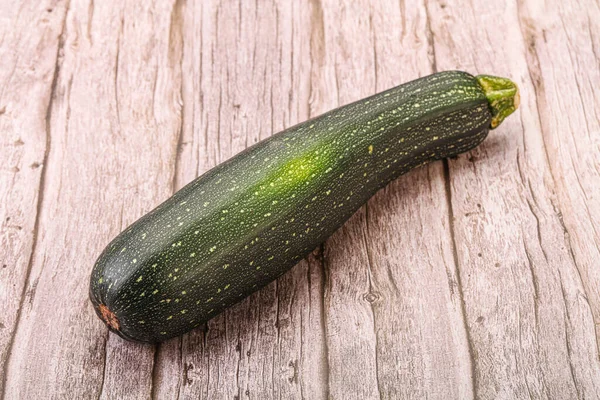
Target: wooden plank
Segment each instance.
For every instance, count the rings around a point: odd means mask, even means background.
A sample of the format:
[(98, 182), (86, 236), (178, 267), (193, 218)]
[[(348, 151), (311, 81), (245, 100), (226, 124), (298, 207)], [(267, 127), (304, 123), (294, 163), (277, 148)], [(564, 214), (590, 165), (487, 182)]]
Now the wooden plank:
[[(471, 369), (467, 339), (462, 318), (462, 305), (449, 228), (443, 168), (440, 162), (402, 177), (380, 193), (327, 243), (326, 258), (329, 268), (327, 283), (326, 312), (329, 346), (331, 397), (336, 398), (467, 398), (472, 396)], [(336, 55), (331, 62), (334, 76), (328, 78), (337, 82), (339, 103), (345, 103), (432, 72), (426, 11), (422, 3), (409, 7), (397, 2), (388, 2), (376, 6), (365, 1), (331, 5), (325, 9), (328, 54)]]
[[(325, 287), (324, 312), (329, 364), (329, 397), (337, 399), (346, 397), (368, 399), (380, 396), (377, 382), (376, 341), (372, 311), (369, 303), (364, 300), (369, 291), (368, 272), (368, 255), (364, 245), (361, 223), (365, 215), (361, 212), (356, 215), (325, 243), (325, 256), (327, 268)], [(374, 58), (372, 36), (369, 31), (370, 15), (365, 10), (366, 2), (345, 2), (341, 3), (323, 2), (324, 47), (323, 51), (322, 80), (326, 85), (320, 89), (322, 109), (330, 109), (366, 96), (375, 92)]]
[(59, 41), (65, 18), (65, 1), (52, 5), (47, 2), (23, 1), (19, 2), (0, 2), (0, 252), (0, 302), (2, 309), (0, 322), (0, 399), (3, 392), (7, 363), (21, 308), (30, 298), (31, 293), (24, 291), (31, 263), (31, 258), (37, 235), (37, 220), (43, 171), (45, 170), (47, 143), (47, 117), (57, 65)]
[(123, 228), (170, 194), (174, 171), (173, 164), (180, 122), (180, 52), (169, 34), (173, 2), (155, 2), (138, 1), (120, 4), (108, 2), (73, 2), (67, 16), (62, 57), (49, 117), (50, 143), (45, 175), (43, 199), (40, 210), (38, 240), (26, 289), (29, 294), (23, 307), (6, 374), (5, 398), (144, 398), (150, 396), (153, 347), (130, 344), (112, 335), (106, 343), (107, 329), (95, 315), (88, 300), (88, 282), (91, 266), (106, 243)]
[[(600, 96), (593, 88), (600, 79), (600, 9), (593, 0), (570, 4), (521, 0), (506, 3), (428, 2), (322, 1), (249, 2), (170, 0), (116, 2), (0, 1), (0, 250), (0, 300), (5, 307), (0, 320), (0, 398), (258, 398), (262, 399), (479, 398), (600, 398), (600, 283), (599, 116)], [(521, 111), (506, 121), (480, 148), (457, 159), (418, 169), (388, 186), (317, 251), (276, 282), (209, 322), (206, 333), (201, 329), (158, 346), (132, 344), (108, 334), (86, 300), (89, 271), (100, 250), (118, 232), (196, 176), (270, 134), (332, 108), (433, 71), (456, 68), (513, 77), (523, 90)]]
[[(572, 299), (584, 310), (591, 307), (596, 327), (596, 342), (600, 343), (600, 272), (598, 267), (600, 258), (600, 199), (598, 195), (600, 180), (600, 156), (597, 151), (600, 138), (600, 96), (594, 88), (600, 77), (600, 8), (597, 2), (587, 1), (567, 6), (555, 1), (544, 4), (529, 1), (523, 3), (519, 9), (521, 26), (526, 46), (529, 69), (538, 106), (540, 124), (543, 130), (543, 144), (547, 157), (551, 160), (550, 167), (556, 188), (556, 196), (561, 209), (566, 238), (573, 254), (583, 289)], [(536, 15), (549, 15), (546, 19), (537, 24)]]
[[(453, 229), (457, 249), (469, 335), (472, 340), (475, 371), (475, 396), (482, 398), (597, 398), (600, 367), (594, 333), (594, 323), (589, 305), (584, 299), (585, 291), (561, 221), (561, 210), (556, 202), (555, 185), (550, 174), (550, 166), (557, 161), (545, 153), (544, 139), (537, 113), (555, 113), (536, 100), (525, 56), (527, 44), (521, 35), (516, 2), (502, 4), (480, 3), (476, 9), (431, 3), (429, 10), (434, 37), (436, 62), (439, 69), (457, 68), (512, 77), (522, 89), (521, 112), (509, 119), (476, 150), (449, 162)], [(563, 135), (575, 129), (585, 119), (569, 119), (569, 125), (563, 125)], [(536, 24), (544, 25), (544, 16), (552, 17), (552, 13), (536, 13)]]
[[(231, 7), (229, 2), (207, 1), (186, 4), (183, 22), (184, 47), (183, 126), (178, 166), (177, 187), (181, 186), (218, 163), (234, 155), (262, 138), (308, 118), (311, 86), (311, 68), (310, 42), (301, 39), (310, 36), (314, 24), (319, 22), (316, 6), (305, 7), (302, 2), (241, 2), (238, 7)], [(321, 320), (322, 272), (318, 256), (304, 261), (284, 277), (209, 322), (206, 335), (199, 330), (160, 346), (155, 374), (155, 398), (259, 398), (264, 399), (287, 398), (326, 399), (326, 360), (323, 356), (324, 339)]]
[[(371, 292), (384, 297), (372, 302), (376, 324), (379, 380), (383, 398), (468, 398), (473, 396), (470, 350), (464, 322), (461, 288), (454, 258), (443, 164), (438, 162), (400, 179), (369, 202), (365, 239), (370, 252)], [(377, 71), (377, 91), (434, 72), (433, 51), (426, 8), (424, 3), (414, 7), (400, 7), (400, 16), (389, 12), (394, 6), (378, 7), (373, 14)], [(404, 22), (398, 35), (389, 35), (400, 20)], [(402, 51), (398, 51), (398, 36), (402, 38)]]

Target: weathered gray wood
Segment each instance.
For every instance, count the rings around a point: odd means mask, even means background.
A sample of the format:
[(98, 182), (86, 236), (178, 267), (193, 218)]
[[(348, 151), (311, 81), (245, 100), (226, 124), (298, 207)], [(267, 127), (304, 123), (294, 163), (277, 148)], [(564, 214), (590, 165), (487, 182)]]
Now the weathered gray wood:
[[(458, 257), (469, 335), (471, 339), (475, 371), (475, 395), (484, 398), (594, 398), (599, 396), (600, 366), (594, 332), (594, 320), (568, 239), (564, 234), (560, 206), (556, 203), (555, 185), (552, 179), (542, 131), (530, 71), (536, 69), (535, 64), (528, 67), (524, 55), (527, 44), (519, 27), (519, 11), (515, 2), (507, 2), (500, 8), (494, 3), (478, 3), (477, 9), (430, 6), (431, 25), (434, 32), (436, 64), (440, 69), (465, 68), (480, 73), (490, 72), (513, 77), (521, 88), (523, 101), (519, 113), (491, 134), (484, 144), (472, 152), (449, 162), (453, 229)], [(536, 24), (554, 18), (553, 14), (535, 12)], [(578, 128), (572, 121), (561, 135), (570, 135), (569, 131)], [(465, 28), (456, 30), (459, 20)], [(559, 111), (545, 108), (547, 114)], [(548, 31), (563, 28), (555, 26)]]
[[(509, 3), (456, 1), (291, 1), (167, 0), (118, 2), (85, 0), (35, 2), (0, 0), (0, 267), (0, 300), (4, 306), (0, 322), (0, 368), (3, 398), (361, 399), (380, 398), (600, 398), (600, 290), (599, 99), (593, 85), (600, 80), (600, 10), (594, 0), (572, 3), (514, 0)], [(509, 76), (522, 87), (522, 107), (477, 150), (448, 162), (439, 162), (404, 176), (376, 196), (317, 251), (276, 282), (209, 322), (208, 326), (158, 346), (132, 344), (108, 334), (89, 306), (87, 291), (89, 271), (100, 250), (120, 230), (201, 173), (270, 134), (335, 107), (433, 71), (453, 68)]]
[(30, 275), (6, 374), (5, 398), (95, 398), (144, 398), (150, 394), (153, 348), (126, 343), (112, 335), (106, 344), (107, 330), (94, 314), (88, 300), (88, 283), (90, 267), (105, 243), (121, 229), (170, 194), (180, 117), (180, 75), (177, 68), (180, 56), (170, 34), (172, 3), (156, 4), (141, 1), (124, 3), (96, 2), (72, 2), (68, 13), (49, 121), (49, 151), (45, 166), (43, 199), (40, 206), (39, 226)]
[[(186, 4), (183, 21), (184, 33), (183, 126), (179, 159), (177, 188), (200, 174), (259, 140), (309, 117), (309, 99), (311, 88), (311, 65), (310, 42), (297, 39), (310, 35), (317, 11), (298, 2), (258, 3), (241, 2), (239, 7), (231, 7), (229, 2), (209, 1)], [(206, 335), (196, 332), (161, 346), (156, 371), (155, 393), (157, 398), (247, 398), (326, 398), (326, 360), (320, 350), (325, 346), (321, 320), (322, 272), (317, 256), (309, 263), (304, 261), (289, 274), (210, 322)]]
[[(400, 179), (370, 201), (366, 209), (362, 211), (327, 243), (327, 263), (330, 268), (327, 281), (326, 314), (331, 365), (330, 378), (332, 398), (467, 398), (472, 396), (471, 363), (462, 314), (461, 295), (452, 251), (443, 168), (441, 162), (414, 172)], [(432, 72), (426, 10), (422, 4), (405, 7), (395, 1), (375, 6), (366, 1), (349, 3), (341, 9), (337, 4), (329, 4), (324, 14), (329, 23), (325, 32), (333, 73), (329, 80), (337, 79), (339, 103), (345, 103)]]
[(48, 112), (56, 70), (59, 42), (65, 16), (65, 2), (59, 2), (53, 5), (48, 2), (25, 1), (21, 2), (0, 2), (0, 302), (2, 309), (0, 322), (0, 397), (3, 392), (7, 362), (15, 333), (20, 311), (31, 298), (32, 292), (24, 290), (31, 264), (32, 253), (37, 234), (37, 218), (43, 183), (42, 175), (45, 168), (49, 124), (47, 120)]
[[(600, 138), (600, 94), (594, 88), (600, 77), (600, 8), (597, 2), (585, 1), (566, 6), (555, 0), (546, 4), (526, 3), (519, 7), (521, 27), (524, 37), (530, 74), (534, 87), (533, 95), (537, 99), (539, 122), (543, 130), (541, 145), (549, 164), (556, 190), (556, 199), (562, 212), (560, 218), (565, 232), (565, 236), (579, 275), (574, 278), (578, 283), (578, 291), (572, 294), (571, 299), (585, 314), (590, 306), (595, 321), (596, 339), (600, 346), (600, 199), (597, 193), (600, 183), (600, 156), (597, 148)], [(536, 23), (535, 19), (541, 12), (549, 16), (541, 23)]]

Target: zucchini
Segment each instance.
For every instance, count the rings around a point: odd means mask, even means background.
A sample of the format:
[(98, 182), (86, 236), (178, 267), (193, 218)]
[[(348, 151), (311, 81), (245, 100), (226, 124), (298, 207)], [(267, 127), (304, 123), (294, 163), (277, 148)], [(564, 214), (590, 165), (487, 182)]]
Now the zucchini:
[(146, 342), (162, 341), (188, 332), (283, 274), (333, 233), (376, 192), (398, 176), (424, 163), (456, 155), (480, 144), (489, 132), (518, 107), (518, 88), (508, 79), (486, 76), (475, 77), (464, 72), (451, 71), (433, 74), (339, 108), (288, 129), (256, 144), (197, 178), (152, 211), (135, 222), (113, 240), (100, 255), (92, 271), (90, 282), (90, 298), (98, 315), (110, 329), (125, 339)]

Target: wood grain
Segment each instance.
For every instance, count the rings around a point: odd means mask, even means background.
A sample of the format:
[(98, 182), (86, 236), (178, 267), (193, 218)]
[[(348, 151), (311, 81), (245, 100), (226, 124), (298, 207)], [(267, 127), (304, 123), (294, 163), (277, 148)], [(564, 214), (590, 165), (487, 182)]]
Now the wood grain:
[(6, 380), (7, 365), (21, 311), (31, 298), (32, 292), (25, 289), (32, 262), (32, 256), (38, 234), (38, 214), (44, 189), (43, 178), (46, 168), (50, 124), (48, 120), (50, 100), (53, 92), (57, 69), (58, 50), (66, 11), (64, 1), (52, 5), (33, 2), (0, 2), (0, 216), (0, 302), (3, 306), (0, 318), (0, 393), (2, 393)]
[[(472, 396), (470, 355), (462, 316), (462, 307), (452, 250), (443, 170), (441, 162), (413, 172), (395, 182), (377, 196), (326, 244), (329, 270), (327, 284), (326, 310), (330, 357), (332, 364), (330, 375), (331, 394), (333, 398), (399, 398), (439, 397), (464, 398)], [(334, 30), (330, 23), (326, 32), (330, 54), (335, 55), (332, 80), (337, 79), (339, 104), (343, 104), (393, 86), (396, 82), (410, 80), (432, 72), (426, 10), (422, 4), (404, 9), (395, 1), (372, 8), (368, 2), (354, 2), (345, 7), (332, 6), (323, 13), (331, 20), (339, 21)], [(401, 28), (401, 39), (384, 33)], [(362, 360), (358, 363), (347, 363), (347, 359)]]
[[(310, 43), (293, 40), (295, 36), (310, 35), (315, 10), (301, 8), (298, 3), (240, 3), (240, 7), (228, 7), (228, 2), (213, 1), (185, 5), (183, 24), (185, 35), (184, 70), (192, 75), (184, 80), (183, 91), (184, 108), (181, 149), (178, 160), (178, 187), (215, 165), (270, 134), (308, 118), (311, 83)], [(321, 327), (322, 271), (317, 257), (301, 263), (294, 271), (210, 322), (207, 333), (195, 332), (186, 336), (178, 343), (161, 345), (157, 367), (158, 381), (156, 398), (171, 398), (178, 395), (184, 398), (296, 398), (325, 398), (325, 359), (319, 350), (325, 346)]]
[[(438, 68), (449, 69), (465, 66), (481, 74), (492, 69), (498, 74), (513, 77), (521, 88), (524, 100), (518, 116), (509, 120), (475, 151), (450, 161), (450, 181), (454, 234), (465, 303), (465, 311), (475, 362), (475, 395), (485, 398), (592, 398), (598, 396), (599, 369), (598, 352), (594, 338), (594, 321), (588, 303), (576, 301), (583, 292), (576, 264), (565, 236), (544, 146), (534, 93), (527, 64), (522, 55), (526, 46), (521, 32), (510, 28), (520, 24), (517, 4), (508, 2), (502, 10), (491, 4), (478, 6), (477, 12), (460, 12), (454, 7), (431, 6), (430, 11)], [(459, 20), (465, 22), (465, 29), (457, 33), (453, 28)], [(495, 49), (485, 53), (474, 49)]]
[[(38, 219), (37, 239), (24, 299), (5, 377), (4, 398), (91, 398), (103, 394), (107, 398), (142, 398), (151, 392), (152, 348), (133, 345), (111, 337), (107, 344), (107, 331), (94, 315), (88, 300), (89, 268), (106, 242), (121, 229), (169, 195), (174, 172), (172, 168), (180, 121), (180, 78), (175, 67), (177, 55), (169, 41), (170, 14), (166, 3), (159, 5), (143, 2), (118, 4), (73, 2), (67, 12), (55, 86), (49, 113), (49, 145), (44, 175), (44, 189)], [(42, 4), (38, 12), (46, 12)], [(52, 61), (56, 63), (56, 49)]]
[[(459, 0), (417, 1), (295, 1), (167, 0), (141, 1), (47, 0), (40, 2), (0, 0), (0, 301), (4, 306), (0, 321), (0, 398), (247, 399), (600, 398), (600, 192), (600, 96), (593, 85), (600, 80), (600, 6), (592, 0), (564, 4), (558, 1), (514, 0), (502, 4)], [(429, 73), (450, 69), (509, 76), (521, 86), (522, 107), (475, 150), (456, 159), (435, 163), (405, 175), (379, 193), (327, 242), (280, 279), (209, 322), (207, 326), (158, 346), (131, 344), (109, 333), (95, 316), (86, 296), (90, 269), (99, 252), (114, 235), (198, 175), (271, 134), (330, 109)]]
[[(590, 307), (595, 321), (596, 341), (600, 342), (600, 252), (600, 202), (596, 194), (600, 180), (600, 157), (597, 151), (600, 140), (599, 95), (592, 87), (600, 76), (600, 41), (599, 26), (600, 7), (597, 2), (585, 2), (566, 8), (557, 1), (545, 5), (523, 4), (519, 7), (521, 26), (526, 46), (529, 71), (538, 105), (539, 122), (543, 132), (542, 142), (556, 189), (556, 199), (561, 211), (560, 219), (577, 272), (578, 289), (571, 299), (586, 314)], [(532, 23), (535, 15), (541, 12), (551, 17), (538, 26)], [(556, 15), (549, 10), (560, 10)], [(557, 58), (557, 53), (565, 55)], [(558, 118), (566, 114), (566, 119)], [(566, 82), (572, 83), (567, 88)]]

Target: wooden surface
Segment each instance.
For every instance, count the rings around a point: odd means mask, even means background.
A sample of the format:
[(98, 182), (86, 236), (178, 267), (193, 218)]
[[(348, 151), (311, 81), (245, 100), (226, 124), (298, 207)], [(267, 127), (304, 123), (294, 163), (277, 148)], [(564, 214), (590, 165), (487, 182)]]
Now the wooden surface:
[[(576, 399), (600, 399), (600, 95), (600, 4), (594, 0), (425, 1), (227, 0), (0, 0), (0, 305), (0, 392), (3, 399), (404, 399)], [(111, 334), (94, 314), (88, 299), (88, 277), (94, 261), (111, 237), (198, 175), (272, 133), (335, 107), (432, 72), (451, 69), (512, 77), (522, 89), (522, 107), (473, 152), (412, 171), (378, 194), (326, 243), (282, 278), (209, 322), (207, 327), (157, 346), (128, 343)]]

